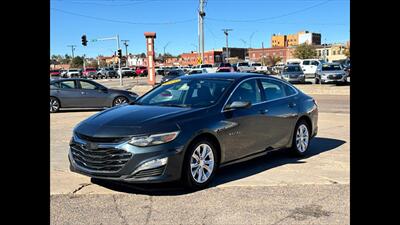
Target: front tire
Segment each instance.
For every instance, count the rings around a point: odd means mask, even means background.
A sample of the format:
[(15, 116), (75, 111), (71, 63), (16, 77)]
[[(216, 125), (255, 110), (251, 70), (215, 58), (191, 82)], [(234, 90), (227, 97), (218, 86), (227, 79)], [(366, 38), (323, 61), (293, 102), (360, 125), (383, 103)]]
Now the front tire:
[(185, 158), (184, 162), (183, 171), (183, 181), (186, 187), (190, 189), (197, 190), (202, 189), (208, 186), (215, 174), (218, 166), (218, 158), (217, 149), (214, 143), (205, 138), (199, 140), (188, 149), (188, 153)]
[(307, 124), (305, 120), (300, 120), (296, 125), (293, 136), (291, 150), (294, 155), (299, 156), (304, 156), (306, 153), (308, 149), (311, 137), (310, 128), (308, 124)]
[(50, 113), (54, 113), (59, 111), (60, 107), (60, 103), (58, 99), (54, 97), (50, 97)]
[(123, 96), (118, 96), (120, 97), (116, 97), (113, 101), (113, 105), (112, 105), (113, 107), (119, 105), (123, 104), (128, 103), (128, 99), (127, 98)]

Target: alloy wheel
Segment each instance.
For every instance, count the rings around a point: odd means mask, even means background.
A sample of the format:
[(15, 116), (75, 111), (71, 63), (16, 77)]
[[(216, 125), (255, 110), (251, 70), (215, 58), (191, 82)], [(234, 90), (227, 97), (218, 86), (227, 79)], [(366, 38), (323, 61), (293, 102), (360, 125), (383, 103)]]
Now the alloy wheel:
[(114, 102), (114, 106), (115, 106), (126, 103), (129, 101), (124, 97), (119, 97), (115, 99)]
[(58, 100), (54, 98), (50, 98), (50, 112), (56, 112), (58, 111), (60, 106)]
[(301, 124), (298, 128), (296, 134), (296, 146), (298, 150), (302, 153), (305, 152), (308, 146), (309, 142), (309, 134), (307, 126), (305, 124)]
[(211, 176), (212, 175), (215, 164), (215, 162), (212, 148), (207, 144), (200, 144), (194, 151), (191, 157), (190, 163), (190, 167), (192, 178), (198, 183), (203, 183), (207, 181)]

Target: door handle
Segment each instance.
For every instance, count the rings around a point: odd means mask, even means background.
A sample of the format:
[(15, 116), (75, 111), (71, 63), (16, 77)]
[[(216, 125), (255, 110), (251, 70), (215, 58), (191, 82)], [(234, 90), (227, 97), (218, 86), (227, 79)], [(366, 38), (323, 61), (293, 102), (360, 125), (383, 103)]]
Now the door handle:
[(292, 102), (291, 103), (290, 102), (288, 106), (291, 108), (295, 107), (296, 105), (296, 103)]
[(270, 110), (266, 109), (264, 110), (260, 110), (258, 111), (262, 114), (265, 114)]
[(86, 93), (82, 91), (81, 94), (85, 94)]

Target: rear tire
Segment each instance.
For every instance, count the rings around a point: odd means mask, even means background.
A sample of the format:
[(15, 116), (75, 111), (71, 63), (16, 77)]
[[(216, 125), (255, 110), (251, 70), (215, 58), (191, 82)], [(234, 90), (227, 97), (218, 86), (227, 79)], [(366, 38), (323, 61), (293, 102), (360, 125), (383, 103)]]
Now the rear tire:
[(183, 163), (182, 180), (186, 187), (193, 190), (199, 190), (204, 188), (208, 186), (212, 180), (215, 174), (218, 167), (219, 157), (218, 159), (217, 149), (214, 143), (206, 138), (201, 138), (189, 147)]
[(301, 120), (296, 124), (295, 129), (293, 134), (291, 152), (296, 156), (304, 156), (307, 152), (309, 145), (311, 137), (311, 133), (310, 128), (308, 124), (305, 120)]

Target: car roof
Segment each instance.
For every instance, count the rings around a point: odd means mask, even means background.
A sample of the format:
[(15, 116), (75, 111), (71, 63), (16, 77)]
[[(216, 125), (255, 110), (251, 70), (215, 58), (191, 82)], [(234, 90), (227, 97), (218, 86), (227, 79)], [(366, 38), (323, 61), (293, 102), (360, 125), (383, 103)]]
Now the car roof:
[(222, 72), (218, 73), (214, 73), (200, 74), (196, 74), (189, 76), (187, 76), (188, 79), (203, 78), (211, 78), (216, 79), (220, 78), (221, 79), (238, 80), (247, 79), (245, 78), (260, 77), (260, 78), (267, 77), (273, 79), (277, 79), (277, 78), (267, 75), (251, 73), (225, 72)]
[(67, 81), (76, 80), (91, 81), (97, 83), (94, 81), (83, 78), (57, 78), (59, 79), (50, 80), (53, 81), (58, 81), (56, 82), (61, 81)]

